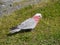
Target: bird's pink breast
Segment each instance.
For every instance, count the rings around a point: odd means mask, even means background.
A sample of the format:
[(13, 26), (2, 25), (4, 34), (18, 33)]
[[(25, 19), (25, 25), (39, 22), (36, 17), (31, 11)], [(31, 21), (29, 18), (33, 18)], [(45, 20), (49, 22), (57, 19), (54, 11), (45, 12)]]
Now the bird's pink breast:
[(40, 17), (38, 16), (34, 16), (33, 18), (37, 23), (39, 21)]

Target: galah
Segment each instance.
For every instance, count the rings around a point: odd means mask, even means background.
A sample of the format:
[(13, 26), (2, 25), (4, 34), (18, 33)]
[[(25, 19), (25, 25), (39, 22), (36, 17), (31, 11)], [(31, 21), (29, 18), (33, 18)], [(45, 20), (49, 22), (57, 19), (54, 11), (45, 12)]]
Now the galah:
[(19, 25), (14, 29), (9, 32), (12, 33), (18, 32), (22, 30), (31, 29), (31, 30), (35, 28), (37, 24), (42, 17), (43, 16), (39, 13), (36, 13), (33, 17), (26, 20)]

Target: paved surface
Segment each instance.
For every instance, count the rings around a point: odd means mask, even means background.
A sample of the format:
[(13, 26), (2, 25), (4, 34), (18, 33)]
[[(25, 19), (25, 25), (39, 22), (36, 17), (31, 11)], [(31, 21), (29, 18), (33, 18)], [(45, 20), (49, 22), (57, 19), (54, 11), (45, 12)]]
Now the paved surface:
[[(17, 10), (18, 10), (29, 5), (31, 5), (41, 2), (41, 0), (30, 0), (23, 2), (23, 4), (21, 3), (17, 4), (19, 5), (14, 6), (12, 1), (8, 1), (3, 3), (4, 4), (0, 4), (0, 16), (5, 14), (9, 14), (14, 11)], [(20, 2), (21, 2), (21, 1), (20, 0)]]

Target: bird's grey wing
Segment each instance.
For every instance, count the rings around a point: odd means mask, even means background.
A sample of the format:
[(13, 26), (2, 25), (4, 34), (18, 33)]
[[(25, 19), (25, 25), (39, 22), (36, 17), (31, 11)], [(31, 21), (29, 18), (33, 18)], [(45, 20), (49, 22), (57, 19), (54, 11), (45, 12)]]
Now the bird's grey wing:
[(32, 19), (30, 18), (26, 20), (16, 27), (21, 28), (25, 27), (25, 26), (27, 23), (28, 22)]
[(27, 20), (23, 22), (19, 25), (13, 30), (10, 31), (10, 33), (13, 33), (18, 32), (22, 29), (30, 29), (34, 28), (35, 24), (33, 19), (31, 18), (27, 19)]
[(36, 25), (35, 21), (33, 20), (35, 19), (30, 18), (29, 19), (23, 22), (19, 27), (21, 27), (21, 29), (33, 29)]

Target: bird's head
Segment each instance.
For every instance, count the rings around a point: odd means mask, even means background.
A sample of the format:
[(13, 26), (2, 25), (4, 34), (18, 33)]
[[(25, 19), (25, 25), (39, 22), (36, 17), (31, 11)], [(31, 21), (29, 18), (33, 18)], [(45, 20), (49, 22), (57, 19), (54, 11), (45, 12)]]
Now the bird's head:
[(41, 13), (36, 13), (33, 17), (35, 21), (37, 21), (42, 18), (42, 17)]
[(42, 17), (41, 13), (37, 13), (33, 16), (36, 17), (42, 18)]

